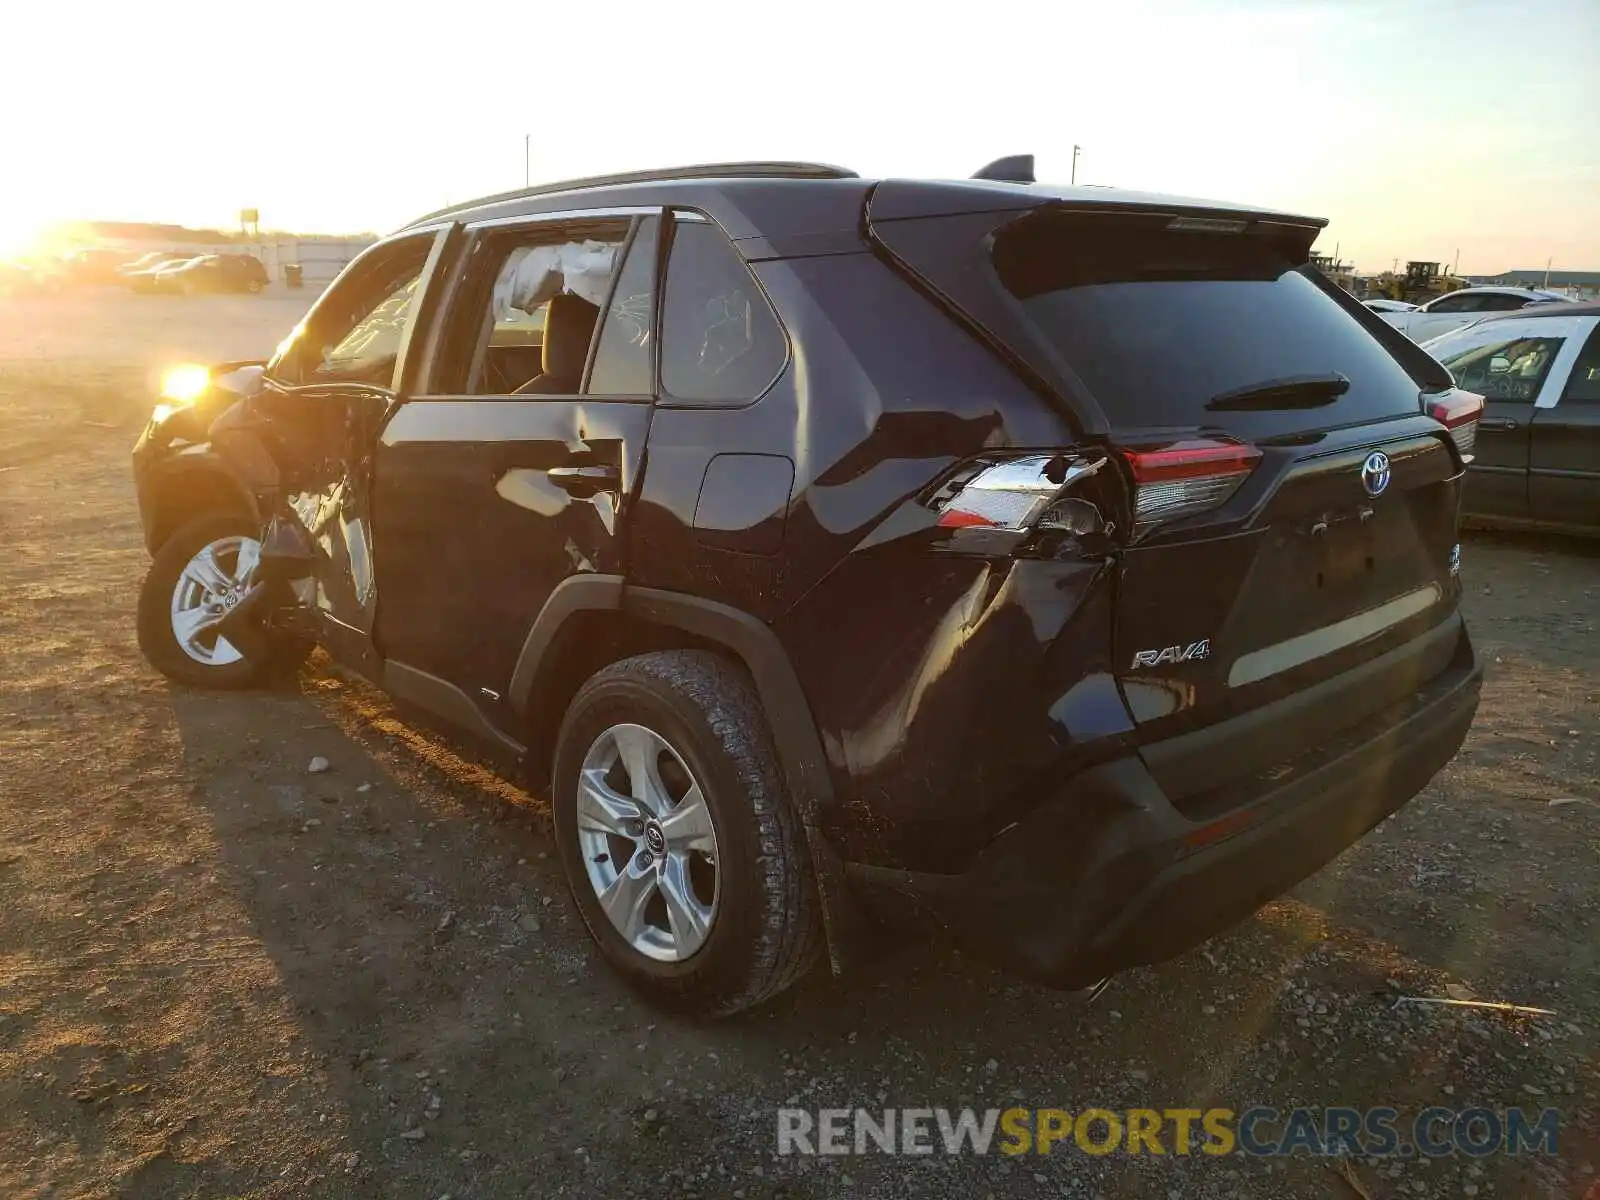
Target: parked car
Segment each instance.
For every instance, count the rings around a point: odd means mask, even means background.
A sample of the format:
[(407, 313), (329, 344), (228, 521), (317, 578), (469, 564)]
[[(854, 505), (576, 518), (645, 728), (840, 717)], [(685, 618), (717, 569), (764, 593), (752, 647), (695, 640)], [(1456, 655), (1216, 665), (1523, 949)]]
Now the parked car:
[(1472, 287), (1450, 292), (1409, 311), (1382, 314), (1383, 319), (1419, 344), (1457, 328), (1465, 327), (1494, 314), (1520, 310), (1531, 305), (1565, 301), (1559, 294), (1515, 287)]
[(159, 290), (172, 290), (188, 294), (208, 292), (259, 292), (268, 284), (268, 277), (264, 265), (251, 254), (207, 254), (178, 264), (157, 273), (156, 282)]
[(1084, 988), (1121, 969), (1165, 959), (1237, 921), (1318, 868), (1409, 799), (1456, 753), (1476, 710), (1481, 670), (1459, 609), (1457, 524), (1465, 442), (1482, 407), (1433, 360), (1305, 264), (1323, 221), (1251, 208), (1041, 184), (1013, 160), (967, 182), (873, 179), (803, 163), (708, 166), (542, 186), (432, 213), (366, 251), (345, 270), (268, 364), (183, 376), (134, 447), (134, 471), (151, 567), (139, 601), (139, 641), (153, 664), (186, 684), (243, 687), (317, 638), (335, 661), (514, 761), (551, 800), (559, 856), (578, 912), (610, 965), (653, 996), (715, 1013), (744, 1009), (792, 983), (824, 948), (837, 969), (857, 959), (873, 926), (944, 927), (970, 952), (1057, 987)]
[(168, 262), (188, 260), (192, 254), (159, 250), (148, 252), (118, 267), (118, 274), (123, 277), (158, 268)]
[(162, 256), (144, 267), (126, 271), (122, 275), (124, 283), (132, 290), (138, 292), (155, 292), (169, 290), (168, 283), (163, 277), (176, 268), (192, 261), (194, 256)]
[(1449, 370), (1459, 386), (1484, 396), (1487, 408), (1480, 422), (1465, 494), (1465, 509), (1472, 518), (1489, 524), (1542, 526), (1592, 534), (1600, 532), (1600, 301), (1577, 304), (1546, 305), (1494, 318), (1430, 341), (1423, 347)]
[(1415, 311), (1418, 306), (1409, 302), (1383, 298), (1370, 298), (1362, 301), (1365, 306), (1372, 311), (1380, 313), (1401, 313)]

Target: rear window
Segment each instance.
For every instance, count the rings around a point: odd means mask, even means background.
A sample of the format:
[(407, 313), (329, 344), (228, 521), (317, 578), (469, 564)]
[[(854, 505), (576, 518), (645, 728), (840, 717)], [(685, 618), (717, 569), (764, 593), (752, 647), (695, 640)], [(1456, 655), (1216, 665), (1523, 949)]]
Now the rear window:
[[(1022, 220), (995, 236), (993, 262), (1001, 282), (1020, 306), (1033, 332), (1066, 369), (1082, 381), (1115, 427), (1216, 426), (1248, 438), (1417, 414), (1419, 385), (1371, 333), (1292, 261), (1290, 246), (1251, 234), (1174, 231), (1142, 221), (1072, 214), (1055, 214)], [(1337, 379), (1341, 375), (1349, 384), (1275, 402), (1265, 397), (1240, 405), (1239, 393), (1273, 382)], [(1232, 406), (1207, 407), (1231, 392)]]

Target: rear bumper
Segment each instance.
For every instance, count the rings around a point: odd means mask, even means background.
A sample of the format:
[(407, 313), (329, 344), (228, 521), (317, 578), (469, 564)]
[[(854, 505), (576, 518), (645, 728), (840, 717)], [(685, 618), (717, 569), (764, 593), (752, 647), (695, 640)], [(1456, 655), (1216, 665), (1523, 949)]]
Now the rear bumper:
[[(1080, 987), (1125, 968), (1163, 961), (1226, 929), (1323, 866), (1417, 793), (1457, 753), (1476, 712), (1483, 673), (1464, 628), (1454, 617), (1456, 640), (1448, 665), (1413, 694), (1348, 729), (1318, 740), (1314, 749), (1233, 782), (1237, 803), (1178, 811), (1138, 754), (1120, 758), (1085, 772), (994, 840), (961, 875), (932, 875), (847, 863), (846, 876), (867, 908), (890, 921), (942, 925), (963, 949), (1015, 972), (1061, 987)], [(1213, 754), (1224, 756), (1259, 733), (1260, 712), (1209, 731)]]

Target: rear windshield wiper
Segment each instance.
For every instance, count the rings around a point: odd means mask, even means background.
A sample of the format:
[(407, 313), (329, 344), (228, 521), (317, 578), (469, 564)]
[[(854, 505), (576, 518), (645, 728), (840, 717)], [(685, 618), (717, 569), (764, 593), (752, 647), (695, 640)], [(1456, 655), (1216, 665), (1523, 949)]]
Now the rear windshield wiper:
[(1329, 404), (1349, 389), (1351, 380), (1339, 373), (1330, 373), (1279, 377), (1216, 395), (1204, 406), (1210, 411), (1274, 410), (1312, 408)]

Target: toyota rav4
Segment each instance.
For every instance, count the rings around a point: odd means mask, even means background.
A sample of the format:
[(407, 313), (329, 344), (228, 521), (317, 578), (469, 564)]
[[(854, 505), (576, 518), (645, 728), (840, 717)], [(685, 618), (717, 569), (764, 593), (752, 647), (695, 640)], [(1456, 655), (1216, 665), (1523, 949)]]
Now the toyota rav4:
[(1323, 865), (1415, 794), (1456, 753), (1476, 710), (1481, 672), (1459, 612), (1457, 514), (1481, 402), (1396, 331), (1305, 265), (1322, 221), (1247, 207), (1034, 183), (1028, 159), (1001, 160), (968, 181), (873, 180), (806, 163), (709, 166), (541, 186), (430, 214), (364, 252), (267, 361), (192, 372), (162, 401), (133, 455), (151, 569), (139, 603), (140, 644), (156, 667), (187, 684), (242, 687), (319, 643), (333, 660), (521, 765), (551, 797), (556, 843), (577, 910), (609, 963), (656, 998), (727, 1013), (771, 997), (825, 953), (837, 969), (878, 945), (873, 929), (940, 926), (970, 952), (1052, 985), (1082, 989), (1121, 969), (1162, 960), (1231, 925)]

